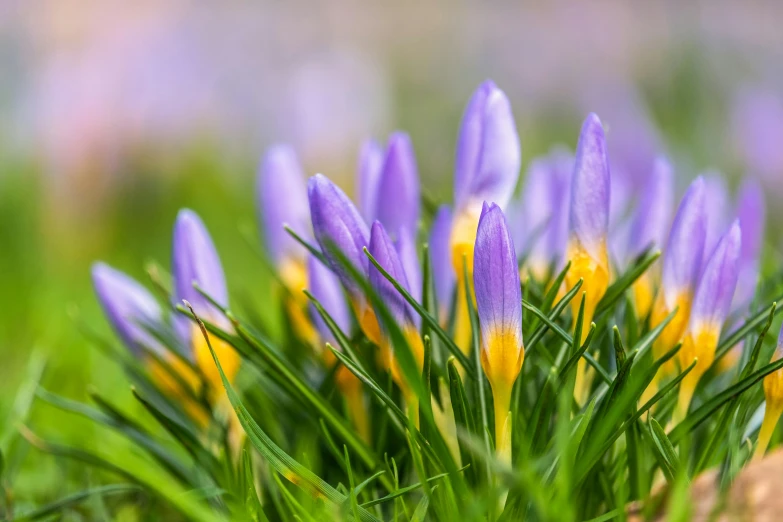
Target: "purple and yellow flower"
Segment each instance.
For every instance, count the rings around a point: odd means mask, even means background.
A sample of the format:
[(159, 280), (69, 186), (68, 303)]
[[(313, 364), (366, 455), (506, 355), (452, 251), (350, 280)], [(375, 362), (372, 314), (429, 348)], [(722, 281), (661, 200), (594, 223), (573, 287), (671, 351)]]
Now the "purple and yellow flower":
[(377, 211), (378, 189), (380, 182), (382, 169), (384, 161), (384, 151), (381, 145), (375, 140), (369, 139), (362, 144), (359, 155), (357, 174), (357, 182), (358, 202), (361, 213), (366, 222), (371, 222), (375, 220), (377, 216)]
[[(228, 294), (222, 265), (210, 235), (200, 218), (192, 210), (184, 209), (179, 212), (174, 229), (172, 255), (172, 273), (174, 285), (173, 301), (176, 305), (187, 299), (200, 319), (208, 320), (225, 329), (231, 329), (230, 322), (211, 302), (194, 287), (195, 283), (220, 306), (228, 306)], [(183, 315), (176, 315), (174, 321), (179, 337), (192, 354), (193, 359), (204, 375), (213, 393), (222, 388), (221, 379), (206, 342), (196, 322)], [(210, 341), (227, 377), (232, 380), (239, 368), (240, 359), (233, 347), (214, 336), (210, 336)]]
[(420, 184), (413, 147), (409, 136), (401, 132), (396, 132), (390, 136), (387, 146), (379, 180), (375, 206), (376, 212), (376, 219), (380, 221), (386, 229), (395, 233), (403, 229), (415, 235), (418, 223), (420, 211)]
[[(452, 262), (458, 281), (462, 281), (464, 270), (468, 275), (468, 281), (472, 282), (473, 266), (473, 255), (478, 223), (484, 201), (493, 201), (502, 208), (510, 202), (519, 174), (521, 159), (521, 147), (508, 97), (490, 80), (483, 83), (473, 94), (463, 115), (458, 138), (454, 178), (455, 200), (451, 237)], [(458, 284), (455, 342), (467, 353), (470, 346), (470, 328), (464, 284)]]
[[(754, 451), (753, 460), (759, 460), (763, 457), (774, 431), (783, 411), (783, 369), (779, 369), (767, 375), (763, 381), (763, 386), (765, 397), (765, 412), (760, 430), (756, 447)], [(774, 362), (783, 357), (783, 327), (782, 325), (777, 341), (777, 345), (770, 362)]]
[[(401, 329), (418, 367), (421, 371), (424, 358), (424, 346), (414, 318), (414, 311), (404, 298), (374, 265), (371, 265), (369, 278), (372, 286), (379, 296), (394, 322)], [(384, 269), (406, 290), (410, 290), (404, 267), (394, 244), (379, 221), (375, 221), (372, 226), (369, 252)], [(388, 332), (388, 326), (380, 320), (381, 340), (380, 345), (383, 364), (390, 371), (393, 378), (403, 392), (412, 417), (416, 423), (418, 416), (417, 400), (410, 390), (394, 356), (394, 350)]]
[[(610, 205), (610, 174), (604, 132), (599, 118), (594, 114), (590, 114), (583, 124), (577, 148), (571, 187), (570, 234), (567, 255), (572, 264), (566, 276), (566, 286), (571, 289), (582, 279), (582, 291), (585, 295), (584, 324), (588, 325), (592, 320), (597, 304), (606, 292), (610, 276), (607, 247)], [(580, 358), (577, 369), (575, 395), (580, 404), (589, 386), (590, 377), (586, 372), (584, 360)], [(575, 322), (580, 308), (580, 300), (572, 300)], [(590, 328), (583, 328), (582, 343)]]
[(734, 296), (733, 308), (738, 309), (747, 306), (752, 300), (758, 285), (760, 260), (763, 243), (765, 224), (765, 198), (761, 187), (755, 180), (747, 179), (740, 188), (737, 205), (737, 214), (742, 230), (742, 245), (740, 261), (740, 267), (737, 290)]
[[(631, 225), (628, 250), (629, 258), (634, 259), (650, 248), (663, 248), (671, 222), (674, 202), (674, 185), (673, 172), (670, 164), (665, 158), (659, 157), (656, 161), (640, 196), (638, 206)], [(645, 318), (651, 310), (655, 294), (655, 290), (659, 283), (660, 275), (660, 269), (658, 263), (638, 278), (632, 288), (637, 313), (640, 318)]]
[(707, 218), (707, 224), (704, 249), (705, 255), (702, 263), (708, 262), (708, 257), (712, 252), (721, 236), (725, 233), (731, 216), (727, 210), (731, 205), (728, 189), (725, 180), (721, 174), (715, 171), (709, 171), (702, 175), (705, 183), (705, 210)]
[(504, 214), (497, 205), (485, 203), (478, 226), (474, 254), (474, 270), (473, 279), (481, 332), (481, 358), (483, 369), (492, 388), (495, 408), (495, 428), (496, 446), (500, 459), (507, 463), (511, 463), (510, 410), (511, 393), (524, 359), (524, 350), (522, 334), (522, 298), (517, 259), (512, 238), (509, 232)]
[(439, 320), (442, 326), (447, 323), (451, 308), (454, 291), (455, 279), (452, 263), (452, 258), (450, 244), (450, 238), (452, 223), (452, 216), (450, 206), (442, 205), (438, 209), (431, 227), (429, 239), (429, 252), (431, 259), (433, 280), (438, 307)]
[(150, 333), (149, 328), (162, 323), (162, 312), (159, 304), (146, 288), (128, 275), (101, 262), (96, 262), (92, 267), (91, 272), (94, 288), (100, 304), (113, 329), (132, 353), (138, 357), (142, 357), (145, 349), (153, 350), (158, 353), (163, 353), (164, 349), (155, 337)]
[[(681, 201), (671, 227), (667, 243), (663, 255), (661, 285), (654, 304), (651, 317), (651, 328), (657, 326), (676, 308), (677, 312), (653, 344), (653, 354), (657, 360), (682, 340), (691, 315), (692, 302), (701, 271), (707, 223), (705, 204), (705, 184), (703, 178), (700, 177), (693, 181)], [(664, 375), (672, 371), (675, 364), (671, 363), (661, 368)], [(654, 392), (657, 383), (657, 379), (648, 390)]]
[(699, 360), (693, 370), (681, 381), (678, 401), (677, 416), (681, 420), (685, 417), (694, 391), (700, 379), (711, 365), (714, 360), (716, 350), (722, 327), (728, 315), (738, 279), (742, 237), (739, 221), (735, 221), (720, 240), (709, 258), (701, 275), (698, 286), (694, 295), (688, 327), (678, 357), (681, 369), (688, 367), (695, 359)]
[(314, 234), (329, 265), (347, 291), (356, 316), (365, 335), (374, 343), (380, 344), (381, 338), (378, 322), (375, 314), (361, 290), (349, 273), (340, 256), (344, 257), (348, 264), (365, 277), (369, 275), (369, 261), (362, 251), (369, 243), (369, 231), (367, 225), (352, 202), (343, 191), (322, 174), (317, 174), (308, 180), (308, 196)]
[[(342, 331), (348, 334), (351, 328), (351, 314), (340, 281), (332, 271), (314, 256), (308, 256), (309, 289), (311, 293)], [(370, 442), (370, 429), (361, 382), (346, 366), (341, 366), (336, 370), (335, 381), (343, 396), (350, 416), (360, 436), (364, 441)], [(337, 349), (341, 348), (335, 341), (334, 336), (313, 304), (310, 304), (310, 314), (322, 344), (329, 343)], [(324, 361), (328, 368), (340, 363), (330, 350), (322, 350)]]
[(306, 196), (306, 185), (303, 171), (292, 147), (285, 145), (275, 145), (268, 150), (259, 169), (258, 184), (259, 217), (264, 226), (267, 249), (273, 260), (278, 274), (288, 293), (285, 302), (286, 311), (298, 335), (307, 342), (314, 342), (316, 334), (306, 312), (307, 308), (307, 300), (301, 291), (308, 286), (305, 248), (286, 232), (284, 227), (288, 226), (306, 239), (311, 239), (310, 213)]

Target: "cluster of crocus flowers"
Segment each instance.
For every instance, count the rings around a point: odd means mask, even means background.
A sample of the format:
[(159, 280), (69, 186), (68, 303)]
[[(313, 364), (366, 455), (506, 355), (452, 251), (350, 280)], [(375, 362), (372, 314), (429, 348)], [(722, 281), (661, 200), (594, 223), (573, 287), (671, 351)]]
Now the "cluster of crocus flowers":
[[(572, 265), (566, 276), (566, 286), (572, 289), (581, 279), (584, 298), (584, 323), (589, 324), (592, 320), (598, 303), (608, 288), (610, 275), (607, 245), (610, 203), (610, 181), (609, 164), (604, 133), (600, 120), (595, 114), (590, 114), (583, 124), (577, 148), (571, 188), (570, 233), (567, 256)], [(580, 358), (577, 368), (575, 394), (578, 402), (582, 403), (589, 388), (590, 378), (584, 359)], [(578, 318), (581, 301), (577, 299), (572, 301), (574, 321)], [(589, 329), (583, 328), (582, 343)]]
[[(162, 310), (152, 295), (140, 284), (125, 274), (102, 263), (96, 263), (91, 271), (97, 296), (111, 325), (130, 350), (144, 361), (153, 377), (163, 389), (175, 396), (188, 397), (188, 392), (199, 394), (204, 391), (213, 404), (220, 404), (219, 394), (222, 384), (206, 342), (197, 324), (188, 317), (178, 314), (173, 316), (173, 327), (179, 346), (166, 349), (151, 332), (164, 326)], [(221, 306), (227, 305), (228, 298), (223, 270), (213, 242), (200, 218), (191, 210), (181, 210), (175, 223), (172, 257), (172, 271), (174, 286), (171, 302), (175, 305), (187, 299), (198, 316), (226, 330), (232, 327), (225, 317), (204, 295), (205, 294)], [(210, 342), (229, 379), (233, 379), (238, 370), (240, 359), (231, 346), (211, 335)], [(196, 421), (207, 422), (204, 413), (191, 401), (184, 399), (186, 409)], [(164, 360), (191, 390), (182, 390), (177, 380), (158, 361)], [(185, 361), (189, 361), (203, 376), (206, 389), (202, 391), (199, 376)], [(154, 351), (157, 357), (151, 356), (146, 350)]]

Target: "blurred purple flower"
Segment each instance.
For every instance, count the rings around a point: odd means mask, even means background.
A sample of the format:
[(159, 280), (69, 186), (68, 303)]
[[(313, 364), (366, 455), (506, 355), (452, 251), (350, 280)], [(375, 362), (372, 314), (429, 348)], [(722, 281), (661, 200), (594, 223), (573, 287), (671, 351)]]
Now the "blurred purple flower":
[(765, 203), (763, 191), (758, 182), (752, 179), (746, 179), (740, 188), (737, 205), (737, 214), (742, 230), (742, 236), (739, 274), (737, 288), (733, 303), (735, 308), (747, 306), (753, 298), (758, 285), (760, 260), (764, 238), (765, 220)]
[(137, 356), (141, 355), (144, 347), (160, 352), (164, 349), (147, 328), (162, 323), (162, 314), (160, 306), (148, 290), (132, 278), (102, 262), (93, 263), (91, 271), (92, 278), (95, 291), (104, 313), (115, 331), (130, 350)]
[(375, 206), (377, 214), (377, 219), (383, 223), (386, 229), (394, 231), (405, 229), (415, 234), (417, 228), (420, 210), (420, 185), (412, 143), (408, 135), (397, 131), (389, 139), (378, 185)]
[(373, 222), (377, 217), (377, 206), (378, 192), (384, 160), (384, 150), (378, 142), (372, 139), (364, 140), (360, 151), (357, 172), (357, 187), (359, 207), (362, 215), (366, 222)]
[(729, 192), (724, 178), (720, 173), (713, 171), (708, 171), (702, 175), (705, 182), (705, 207), (707, 219), (707, 226), (705, 240), (704, 263), (706, 263), (721, 236), (725, 232), (728, 225), (730, 215), (727, 211), (730, 207), (730, 201)]
[(673, 171), (669, 162), (664, 157), (658, 157), (655, 162), (653, 167), (648, 176), (640, 195), (631, 227), (629, 249), (628, 253), (631, 258), (638, 256), (645, 250), (652, 247), (662, 249), (666, 240), (666, 235), (670, 227), (674, 203), (674, 182)]
[(396, 246), (408, 281), (411, 289), (411, 294), (417, 301), (421, 302), (422, 294), (422, 284), (421, 263), (418, 256), (414, 234), (408, 229), (403, 227), (399, 231)]

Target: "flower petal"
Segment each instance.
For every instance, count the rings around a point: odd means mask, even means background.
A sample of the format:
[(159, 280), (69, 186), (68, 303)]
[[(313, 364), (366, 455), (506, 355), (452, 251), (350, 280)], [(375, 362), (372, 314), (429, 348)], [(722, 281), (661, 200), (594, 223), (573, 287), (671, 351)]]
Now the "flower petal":
[[(379, 264), (405, 289), (410, 291), (410, 286), (403, 265), (396, 248), (386, 232), (383, 226), (378, 220), (372, 224), (369, 251)], [(371, 285), (378, 294), (398, 325), (403, 328), (414, 323), (412, 312), (409, 305), (394, 287), (375, 266), (371, 264), (369, 277)], [(378, 320), (383, 328), (382, 321)]]
[(384, 151), (380, 144), (375, 140), (369, 139), (363, 143), (360, 151), (358, 169), (358, 177), (357, 182), (359, 206), (362, 216), (367, 222), (371, 222), (377, 218), (377, 208), (376, 204), (384, 159)]
[(145, 327), (161, 323), (162, 315), (160, 306), (148, 290), (132, 278), (102, 262), (98, 262), (92, 265), (91, 273), (95, 291), (104, 313), (115, 331), (131, 351), (138, 356), (144, 347), (159, 351), (163, 350), (158, 341), (148, 331)]
[(465, 207), (474, 204), (480, 205), (482, 201), (494, 201), (502, 207), (506, 206), (511, 198), (519, 175), (521, 160), (521, 147), (508, 97), (488, 79), (476, 90), (468, 104), (462, 119), (458, 141), (455, 171), (455, 206), (458, 213), (462, 213)]
[(577, 147), (571, 190), (571, 206), (570, 221), (571, 233), (594, 260), (601, 261), (608, 234), (610, 202), (610, 174), (604, 132), (599, 118), (591, 113), (584, 122)]
[(763, 242), (765, 223), (765, 203), (763, 191), (758, 182), (752, 179), (747, 179), (741, 186), (738, 198), (737, 209), (737, 214), (742, 230), (742, 244), (740, 262), (740, 269), (737, 290), (734, 297), (734, 305), (738, 307), (746, 305), (752, 300), (758, 284), (760, 259)]
[(380, 178), (376, 201), (377, 219), (381, 221), (388, 230), (396, 231), (404, 228), (415, 233), (419, 219), (420, 209), (420, 186), (415, 157), (411, 141), (408, 135), (404, 133), (398, 132), (392, 135), (389, 140)]
[[(522, 342), (522, 321), (521, 290), (518, 266), (512, 238), (508, 229), (505, 217), (499, 206), (485, 203), (479, 223), (474, 254), (474, 281), (477, 309), (484, 338), (492, 332), (496, 335), (511, 335), (521, 350)], [(491, 348), (483, 343), (484, 350)]]
[[(203, 222), (192, 210), (183, 209), (178, 214), (174, 230), (172, 256), (172, 272), (174, 284), (174, 303), (179, 305), (183, 299), (189, 301), (198, 315), (220, 322), (226, 321), (222, 314), (200, 293), (193, 286), (194, 282), (198, 284), (204, 292), (222, 306), (228, 306), (228, 296), (224, 272), (214, 244)], [(175, 317), (175, 326), (182, 340), (189, 341), (192, 329), (190, 319), (178, 313)]]
[[(350, 312), (339, 280), (331, 270), (315, 257), (311, 255), (307, 259), (308, 281), (311, 294), (318, 300), (325, 310), (332, 318), (340, 329), (347, 334), (350, 334), (351, 324)], [(333, 343), (333, 335), (320, 315), (311, 302), (310, 307), (310, 315), (322, 340)]]
[(741, 247), (741, 231), (738, 219), (731, 226), (729, 230), (720, 240), (706, 264), (694, 297), (691, 315), (691, 325), (711, 325), (719, 328), (725, 320), (728, 314), (738, 278)]
[(422, 284), (421, 263), (418, 256), (414, 235), (406, 228), (401, 228), (398, 233), (397, 248), (407, 279), (411, 289), (411, 294), (417, 301), (421, 302), (422, 292)]
[(303, 171), (292, 147), (285, 145), (275, 145), (267, 151), (258, 174), (258, 197), (260, 218), (264, 226), (267, 247), (278, 267), (286, 259), (304, 259), (306, 250), (284, 230), (284, 225), (288, 225), (300, 235), (307, 239), (311, 238), (310, 214)]
[(308, 180), (308, 195), (314, 234), (330, 266), (353, 298), (361, 295), (358, 288), (340, 262), (335, 250), (340, 251), (357, 270), (364, 274), (368, 274), (368, 260), (362, 249), (369, 244), (369, 234), (367, 226), (356, 208), (343, 191), (322, 174), (317, 174)]
[(668, 310), (672, 310), (677, 304), (678, 297), (684, 293), (691, 295), (696, 288), (704, 254), (704, 244), (706, 232), (705, 185), (703, 178), (699, 177), (692, 182), (681, 201), (671, 227), (667, 244), (663, 254), (662, 287), (665, 302)]
[[(721, 236), (726, 230), (729, 223), (729, 215), (726, 211), (730, 206), (730, 200), (727, 186), (725, 180), (721, 174), (713, 171), (704, 174), (703, 176), (705, 183), (705, 206), (706, 216), (705, 256), (711, 254)], [(707, 263), (707, 258), (705, 257), (702, 262)]]
[(431, 258), (433, 279), (437, 299), (442, 319), (448, 314), (453, 296), (455, 280), (450, 243), (450, 238), (452, 223), (451, 209), (446, 205), (442, 205), (438, 209), (432, 224), (429, 239), (429, 253)]

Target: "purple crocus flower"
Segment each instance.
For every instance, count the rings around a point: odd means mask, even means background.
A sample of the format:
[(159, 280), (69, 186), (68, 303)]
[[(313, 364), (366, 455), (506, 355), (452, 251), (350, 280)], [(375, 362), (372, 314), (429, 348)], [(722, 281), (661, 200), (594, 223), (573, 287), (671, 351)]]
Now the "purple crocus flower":
[(416, 233), (420, 210), (420, 186), (415, 157), (411, 141), (408, 135), (401, 132), (393, 133), (389, 140), (378, 184), (375, 207), (377, 214), (377, 219), (381, 221), (388, 230), (395, 231), (403, 229)]
[(162, 315), (160, 306), (148, 290), (132, 278), (102, 262), (98, 262), (92, 265), (91, 273), (95, 291), (102, 308), (114, 330), (128, 348), (137, 356), (141, 355), (144, 347), (158, 351), (162, 351), (160, 344), (146, 328), (161, 323)]
[[(401, 328), (407, 339), (414, 356), (420, 365), (423, 361), (423, 345), (415, 324), (414, 311), (401, 295), (379, 270), (373, 264), (370, 269), (369, 279), (373, 288), (378, 294), (395, 323)], [(394, 244), (379, 221), (375, 221), (372, 226), (369, 250), (378, 263), (405, 289), (411, 291), (403, 264)], [(402, 384), (403, 380), (393, 360), (393, 351), (388, 334), (388, 326), (383, 321), (379, 321), (382, 333), (381, 340), (382, 355), (397, 382)]]
[(748, 178), (741, 186), (738, 198), (737, 209), (737, 214), (742, 230), (742, 244), (738, 284), (733, 303), (735, 308), (747, 306), (754, 296), (758, 284), (760, 259), (763, 243), (765, 219), (765, 203), (763, 191), (757, 181)]
[[(343, 332), (350, 333), (351, 323), (350, 312), (339, 280), (332, 271), (315, 257), (311, 255), (307, 261), (307, 267), (310, 291)], [(334, 344), (332, 333), (313, 305), (310, 304), (311, 318), (317, 330), (321, 340)]]
[(524, 357), (522, 330), (522, 300), (519, 274), (514, 245), (503, 212), (496, 204), (484, 204), (478, 227), (474, 255), (474, 285), (481, 332), (481, 357), (482, 365), (492, 388), (495, 408), (495, 428), (496, 446), (500, 459), (507, 463), (511, 462), (511, 445), (509, 416), (511, 391), (520, 372)]
[[(184, 300), (190, 302), (196, 314), (225, 326), (228, 320), (193, 286), (196, 282), (205, 293), (222, 306), (228, 306), (228, 296), (223, 269), (213, 242), (203, 222), (192, 210), (184, 209), (179, 212), (174, 228), (172, 256), (172, 272), (174, 284), (174, 303), (179, 304)], [(179, 314), (175, 316), (175, 326), (180, 337), (186, 344), (190, 345), (193, 331), (191, 319)]]
[(305, 239), (311, 237), (310, 216), (304, 174), (293, 148), (287, 145), (276, 145), (269, 148), (264, 157), (258, 176), (258, 195), (260, 219), (264, 226), (267, 247), (280, 273), (284, 275), (291, 270), (287, 265), (294, 263), (304, 265), (306, 250), (284, 230), (284, 225), (288, 225)]
[(429, 242), (429, 252), (431, 259), (432, 272), (439, 312), (439, 319), (442, 325), (447, 321), (454, 292), (455, 278), (452, 262), (450, 246), (450, 236), (452, 224), (451, 210), (446, 204), (438, 208), (431, 228)]
[(369, 245), (369, 230), (357, 209), (343, 191), (322, 174), (317, 174), (308, 180), (308, 194), (314, 234), (331, 268), (348, 292), (355, 313), (366, 336), (376, 344), (380, 342), (380, 332), (376, 316), (359, 287), (354, 281), (341, 261), (338, 252), (362, 275), (368, 276), (369, 261), (362, 249)]
[(340, 261), (335, 252), (340, 251), (347, 259), (361, 274), (368, 275), (368, 260), (362, 251), (369, 243), (369, 233), (368, 228), (355, 206), (342, 190), (322, 174), (317, 174), (308, 180), (308, 195), (314, 235), (331, 267), (353, 299), (360, 299), (361, 292)]
[(421, 264), (418, 255), (414, 235), (408, 228), (401, 228), (399, 231), (396, 246), (409, 284), (411, 289), (411, 294), (417, 301), (421, 302), (422, 292), (422, 283)]
[[(656, 357), (660, 357), (681, 340), (690, 317), (693, 297), (698, 280), (702, 263), (707, 224), (705, 205), (706, 192), (704, 179), (700, 177), (692, 182), (681, 201), (671, 227), (667, 243), (663, 255), (661, 287), (654, 305), (651, 320), (651, 327), (661, 323), (676, 307), (679, 311), (666, 327), (653, 345), (653, 350)], [(670, 365), (667, 370), (672, 370)]]
[(357, 182), (358, 200), (361, 213), (366, 222), (373, 222), (377, 217), (377, 202), (378, 188), (380, 184), (381, 174), (384, 161), (384, 152), (382, 147), (376, 140), (368, 139), (362, 145), (359, 156), (357, 174), (358, 172)]
[[(610, 176), (605, 137), (600, 119), (596, 115), (591, 113), (584, 122), (578, 142), (571, 187), (570, 210), (570, 234), (568, 256), (572, 264), (566, 278), (567, 287), (571, 288), (583, 279), (582, 291), (586, 292), (585, 311), (585, 320), (587, 325), (592, 319), (595, 308), (608, 287), (609, 279), (609, 269), (607, 247), (610, 205)], [(573, 302), (575, 317), (580, 303), (576, 298)], [(587, 329), (583, 329), (586, 336)]]
[(727, 232), (720, 240), (707, 261), (694, 296), (690, 319), (682, 347), (678, 354), (681, 369), (691, 365), (694, 359), (699, 359), (697, 364), (681, 383), (677, 410), (680, 420), (685, 416), (696, 386), (701, 377), (712, 364), (723, 324), (728, 315), (738, 279), (741, 251), (741, 231), (739, 221), (735, 220)]

